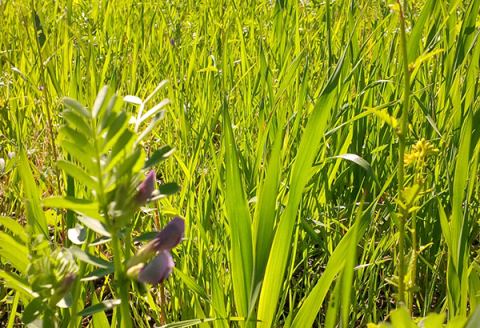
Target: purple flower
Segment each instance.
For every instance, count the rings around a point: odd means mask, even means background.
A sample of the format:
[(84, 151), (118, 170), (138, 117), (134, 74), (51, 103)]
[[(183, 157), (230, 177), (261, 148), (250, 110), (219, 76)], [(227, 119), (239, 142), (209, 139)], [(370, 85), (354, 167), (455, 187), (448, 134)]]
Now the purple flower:
[(142, 269), (137, 278), (140, 283), (148, 283), (153, 285), (157, 285), (167, 279), (172, 272), (175, 265), (172, 257), (170, 253), (166, 251), (161, 252), (154, 258)]
[(43, 91), (44, 89), (44, 87), (43, 86), (39, 86), (38, 89), (39, 91)]
[(176, 217), (166, 225), (164, 229), (159, 232), (153, 239), (153, 240), (140, 249), (127, 263), (127, 267), (130, 268), (139, 264), (144, 263), (154, 256), (157, 253), (161, 253), (172, 249), (178, 245), (183, 237), (185, 229), (185, 223), (183, 219), (179, 217)]
[(151, 196), (155, 186), (155, 171), (151, 170), (148, 174), (144, 181), (140, 184), (138, 188), (138, 192), (134, 199), (134, 200), (137, 205), (141, 205), (145, 203)]
[(170, 42), (174, 47), (175, 45), (175, 40), (172, 38), (170, 38)]

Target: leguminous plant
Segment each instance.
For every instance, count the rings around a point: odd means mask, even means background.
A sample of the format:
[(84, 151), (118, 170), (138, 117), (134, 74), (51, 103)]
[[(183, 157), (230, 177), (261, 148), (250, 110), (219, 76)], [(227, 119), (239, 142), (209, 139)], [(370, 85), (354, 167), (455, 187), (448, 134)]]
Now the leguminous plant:
[(480, 320), (480, 160), (480, 0), (295, 0), (247, 1), (225, 0), (191, 1), (68, 0), (64, 1), (0, 0), (0, 327), (90, 328), (177, 327), (223, 328), (388, 327), (478, 327)]

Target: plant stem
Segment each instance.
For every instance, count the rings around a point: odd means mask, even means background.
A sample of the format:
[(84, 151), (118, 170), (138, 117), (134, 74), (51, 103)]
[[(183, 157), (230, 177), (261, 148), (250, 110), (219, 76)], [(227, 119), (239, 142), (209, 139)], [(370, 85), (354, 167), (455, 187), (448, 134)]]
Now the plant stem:
[[(410, 89), (410, 76), (408, 58), (405, 23), (402, 7), (400, 0), (396, 0), (399, 6), (400, 26), (400, 48), (403, 58), (404, 80), (404, 94), (402, 114), (400, 123), (399, 142), (399, 161), (397, 173), (398, 181), (398, 196), (400, 201), (403, 202), (404, 178), (404, 157), (406, 142), (406, 138), (408, 131), (408, 118)], [(399, 303), (405, 303), (405, 285), (404, 281), (405, 263), (404, 253), (405, 241), (405, 226), (408, 214), (407, 210), (402, 207), (399, 219), (400, 219), (399, 232), (399, 264), (398, 268), (399, 286)]]
[(119, 327), (126, 328), (132, 328), (132, 321), (130, 316), (129, 295), (129, 284), (125, 277), (124, 267), (122, 261), (122, 252), (120, 244), (119, 232), (116, 228), (112, 233), (112, 240), (113, 254), (115, 270), (115, 276), (117, 293), (121, 300), (120, 309), (120, 316), (117, 316), (118, 322)]
[(166, 303), (165, 296), (165, 289), (163, 280), (160, 284), (161, 303), (161, 324), (162, 326), (165, 325), (165, 307)]

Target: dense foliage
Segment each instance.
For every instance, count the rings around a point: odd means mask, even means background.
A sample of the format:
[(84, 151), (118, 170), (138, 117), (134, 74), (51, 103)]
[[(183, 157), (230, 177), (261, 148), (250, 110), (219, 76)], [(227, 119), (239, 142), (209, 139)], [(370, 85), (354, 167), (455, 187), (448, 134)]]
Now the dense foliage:
[(11, 328), (23, 322), (46, 327), (188, 327), (364, 327), (388, 320), (397, 327), (473, 327), (480, 319), (479, 211), (480, 105), (480, 0), (456, 0), (196, 1), (54, 1), (0, 0), (0, 281), (0, 325)]

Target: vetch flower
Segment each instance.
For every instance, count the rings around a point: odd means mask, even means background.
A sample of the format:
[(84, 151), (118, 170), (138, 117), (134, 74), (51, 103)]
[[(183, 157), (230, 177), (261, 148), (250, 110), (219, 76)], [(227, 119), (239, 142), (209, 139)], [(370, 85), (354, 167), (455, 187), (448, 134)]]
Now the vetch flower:
[(175, 265), (172, 257), (170, 253), (166, 251), (163, 251), (154, 258), (142, 269), (137, 278), (138, 281), (142, 283), (150, 283), (148, 284), (156, 285), (162, 282), (169, 277), (172, 272)]
[(136, 204), (141, 205), (145, 203), (151, 196), (155, 186), (155, 171), (151, 170), (148, 174), (144, 181), (139, 185), (137, 194), (135, 197), (135, 202)]
[(144, 263), (154, 256), (155, 254), (170, 250), (177, 246), (180, 242), (183, 237), (185, 229), (185, 223), (183, 219), (179, 217), (176, 217), (166, 225), (164, 229), (159, 232), (151, 241), (140, 249), (127, 263), (127, 267), (130, 268), (139, 264)]

